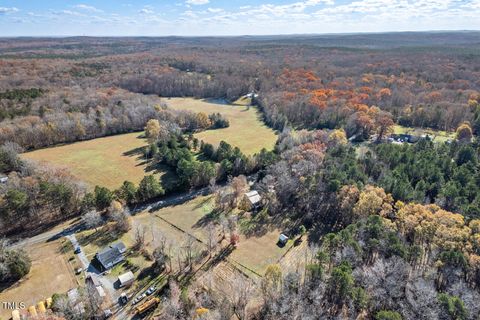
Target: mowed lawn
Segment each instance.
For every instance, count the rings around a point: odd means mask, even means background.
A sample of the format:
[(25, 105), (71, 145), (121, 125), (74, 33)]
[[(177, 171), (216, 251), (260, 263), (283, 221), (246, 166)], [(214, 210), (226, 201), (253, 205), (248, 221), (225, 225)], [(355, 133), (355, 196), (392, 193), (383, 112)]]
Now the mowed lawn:
[(141, 148), (147, 145), (146, 140), (142, 138), (142, 133), (131, 133), (99, 138), (50, 148), (42, 149), (26, 153), (22, 155), (25, 159), (29, 159), (50, 164), (57, 166), (66, 168), (79, 179), (87, 183), (91, 189), (97, 185), (103, 186), (112, 189), (118, 188), (126, 180), (138, 184), (147, 172), (147, 165), (144, 161), (142, 155)]
[[(42, 243), (30, 246), (26, 249), (32, 261), (32, 266), (29, 274), (23, 279), (9, 288), (0, 293), (0, 301), (17, 302), (23, 302), (28, 306), (35, 305), (40, 301), (52, 296), (55, 293), (65, 293), (70, 289), (78, 286), (73, 273), (73, 269), (67, 260), (69, 256), (73, 255), (71, 251), (65, 255), (61, 253), (61, 248), (63, 239), (46, 243)], [(9, 319), (11, 315), (11, 311), (0, 308), (0, 319)]]
[(199, 139), (212, 144), (217, 145), (223, 140), (234, 146), (239, 147), (245, 154), (252, 155), (258, 152), (263, 148), (270, 150), (274, 147), (277, 138), (275, 132), (264, 124), (261, 119), (261, 115), (257, 108), (238, 104), (234, 105), (225, 104), (218, 102), (188, 98), (170, 98), (165, 101), (170, 108), (177, 110), (188, 110), (196, 112), (204, 112), (208, 114), (215, 113), (221, 113), (230, 121), (230, 127), (216, 130), (208, 130), (194, 135)]

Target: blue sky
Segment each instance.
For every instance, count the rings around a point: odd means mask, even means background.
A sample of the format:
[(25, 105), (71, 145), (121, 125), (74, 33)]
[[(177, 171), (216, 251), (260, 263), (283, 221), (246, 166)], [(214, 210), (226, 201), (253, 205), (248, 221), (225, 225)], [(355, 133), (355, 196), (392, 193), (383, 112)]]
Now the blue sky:
[(205, 35), (283, 34), (306, 33), (336, 33), (433, 30), (480, 30), (480, 0), (339, 0), (190, 0), (163, 0), (151, 1), (143, 0), (65, 1), (51, 0), (47, 1), (35, 0), (0, 0), (0, 36), (65, 36), (78, 35), (101, 36), (120, 36)]

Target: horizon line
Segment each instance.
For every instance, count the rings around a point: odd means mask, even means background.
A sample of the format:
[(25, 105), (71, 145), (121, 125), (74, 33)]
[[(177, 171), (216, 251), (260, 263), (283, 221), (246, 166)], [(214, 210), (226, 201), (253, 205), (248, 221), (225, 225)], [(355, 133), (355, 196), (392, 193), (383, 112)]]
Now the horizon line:
[(442, 29), (440, 30), (403, 30), (381, 31), (376, 32), (372, 31), (358, 32), (339, 32), (317, 33), (295, 33), (263, 34), (217, 35), (214, 34), (210, 35), (177, 35), (173, 34), (167, 35), (30, 35), (8, 36), (0, 35), (0, 39), (39, 38), (170, 38), (174, 37), (181, 38), (227, 38), (250, 37), (271, 37), (294, 36), (326, 36), (335, 35), (339, 36), (344, 35), (373, 35), (378, 34), (411, 33), (464, 33), (462, 32), (480, 33), (480, 29)]

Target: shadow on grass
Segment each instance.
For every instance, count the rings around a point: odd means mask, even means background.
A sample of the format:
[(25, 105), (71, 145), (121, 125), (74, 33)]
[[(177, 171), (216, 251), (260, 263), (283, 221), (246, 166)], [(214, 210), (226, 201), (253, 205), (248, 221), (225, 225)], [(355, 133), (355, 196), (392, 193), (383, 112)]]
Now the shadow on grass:
[(118, 240), (118, 239), (124, 234), (120, 232), (113, 229), (108, 226), (104, 226), (104, 227), (88, 235), (82, 235), (78, 237), (78, 241), (81, 246), (84, 246), (89, 244), (93, 244), (99, 247), (104, 247), (114, 241)]
[(264, 235), (268, 232), (276, 228), (276, 224), (275, 224), (273, 219), (263, 214), (259, 213), (249, 218), (244, 218), (240, 220), (239, 224), (240, 230), (247, 238), (254, 237), (260, 237)]
[(228, 245), (218, 252), (218, 254), (211, 258), (203, 267), (204, 270), (210, 270), (221, 262), (223, 261), (233, 252), (234, 248), (232, 245)]
[(143, 157), (144, 154), (146, 149), (146, 146), (142, 146), (144, 147), (138, 147), (128, 151), (125, 151), (123, 154), (123, 156), (136, 156), (141, 155)]
[(213, 196), (211, 196), (213, 195), (209, 196), (204, 199), (197, 204), (195, 205), (194, 209), (199, 209), (203, 207), (205, 205), (212, 200)]
[(192, 226), (195, 229), (202, 228), (206, 227), (210, 223), (219, 221), (221, 216), (224, 213), (218, 210), (212, 210), (211, 212), (203, 216)]

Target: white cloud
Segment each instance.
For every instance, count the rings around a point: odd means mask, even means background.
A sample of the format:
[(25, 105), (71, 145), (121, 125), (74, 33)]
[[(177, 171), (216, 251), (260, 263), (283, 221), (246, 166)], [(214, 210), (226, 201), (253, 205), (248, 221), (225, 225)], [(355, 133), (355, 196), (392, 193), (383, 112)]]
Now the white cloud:
[[(129, 10), (118, 14), (104, 12), (94, 7), (82, 4), (72, 5), (66, 10), (55, 10), (35, 11), (25, 7), (25, 14), (14, 14), (20, 9), (0, 7), (0, 16), (6, 16), (4, 20), (11, 23), (27, 18), (36, 27), (29, 30), (32, 35), (40, 32), (42, 25), (61, 23), (63, 27), (59, 32), (66, 32), (70, 34), (85, 33), (85, 26), (99, 22), (112, 28), (91, 29), (91, 35), (102, 33), (121, 35), (218, 35), (253, 34), (310, 33), (351, 32), (371, 32), (417, 30), (480, 29), (480, 0), (350, 0), (346, 1), (322, 0), (262, 0), (250, 5), (243, 5), (242, 1), (232, 9), (218, 5), (194, 6), (213, 2), (208, 0), (179, 0), (168, 6), (166, 12), (161, 5), (137, 7), (133, 12)], [(76, 0), (73, 4), (85, 2), (87, 0)], [(0, 30), (0, 34), (9, 34), (9, 31)], [(123, 1), (133, 3), (128, 0), (121, 0), (119, 6)], [(179, 9), (170, 7), (184, 7)]]
[(139, 10), (139, 13), (144, 14), (152, 14), (156, 13), (152, 10), (147, 8), (142, 8), (144, 9)]
[(0, 7), (0, 14), (5, 14), (14, 13), (19, 11), (19, 9), (15, 7)]
[(188, 10), (186, 11), (181, 15), (191, 18), (198, 18), (198, 15), (194, 12), (190, 10)]
[(101, 10), (96, 8), (96, 7), (84, 4), (77, 4), (79, 5), (75, 5), (74, 8), (83, 10), (93, 12), (104, 12)]
[(207, 0), (187, 0), (186, 3), (186, 4), (191, 5), (204, 5), (209, 3), (211, 1)]
[(480, 9), (480, 0), (476, 0), (472, 1), (461, 6), (463, 7), (473, 9)]
[(225, 11), (221, 8), (208, 8), (207, 11), (211, 13), (219, 13)]

